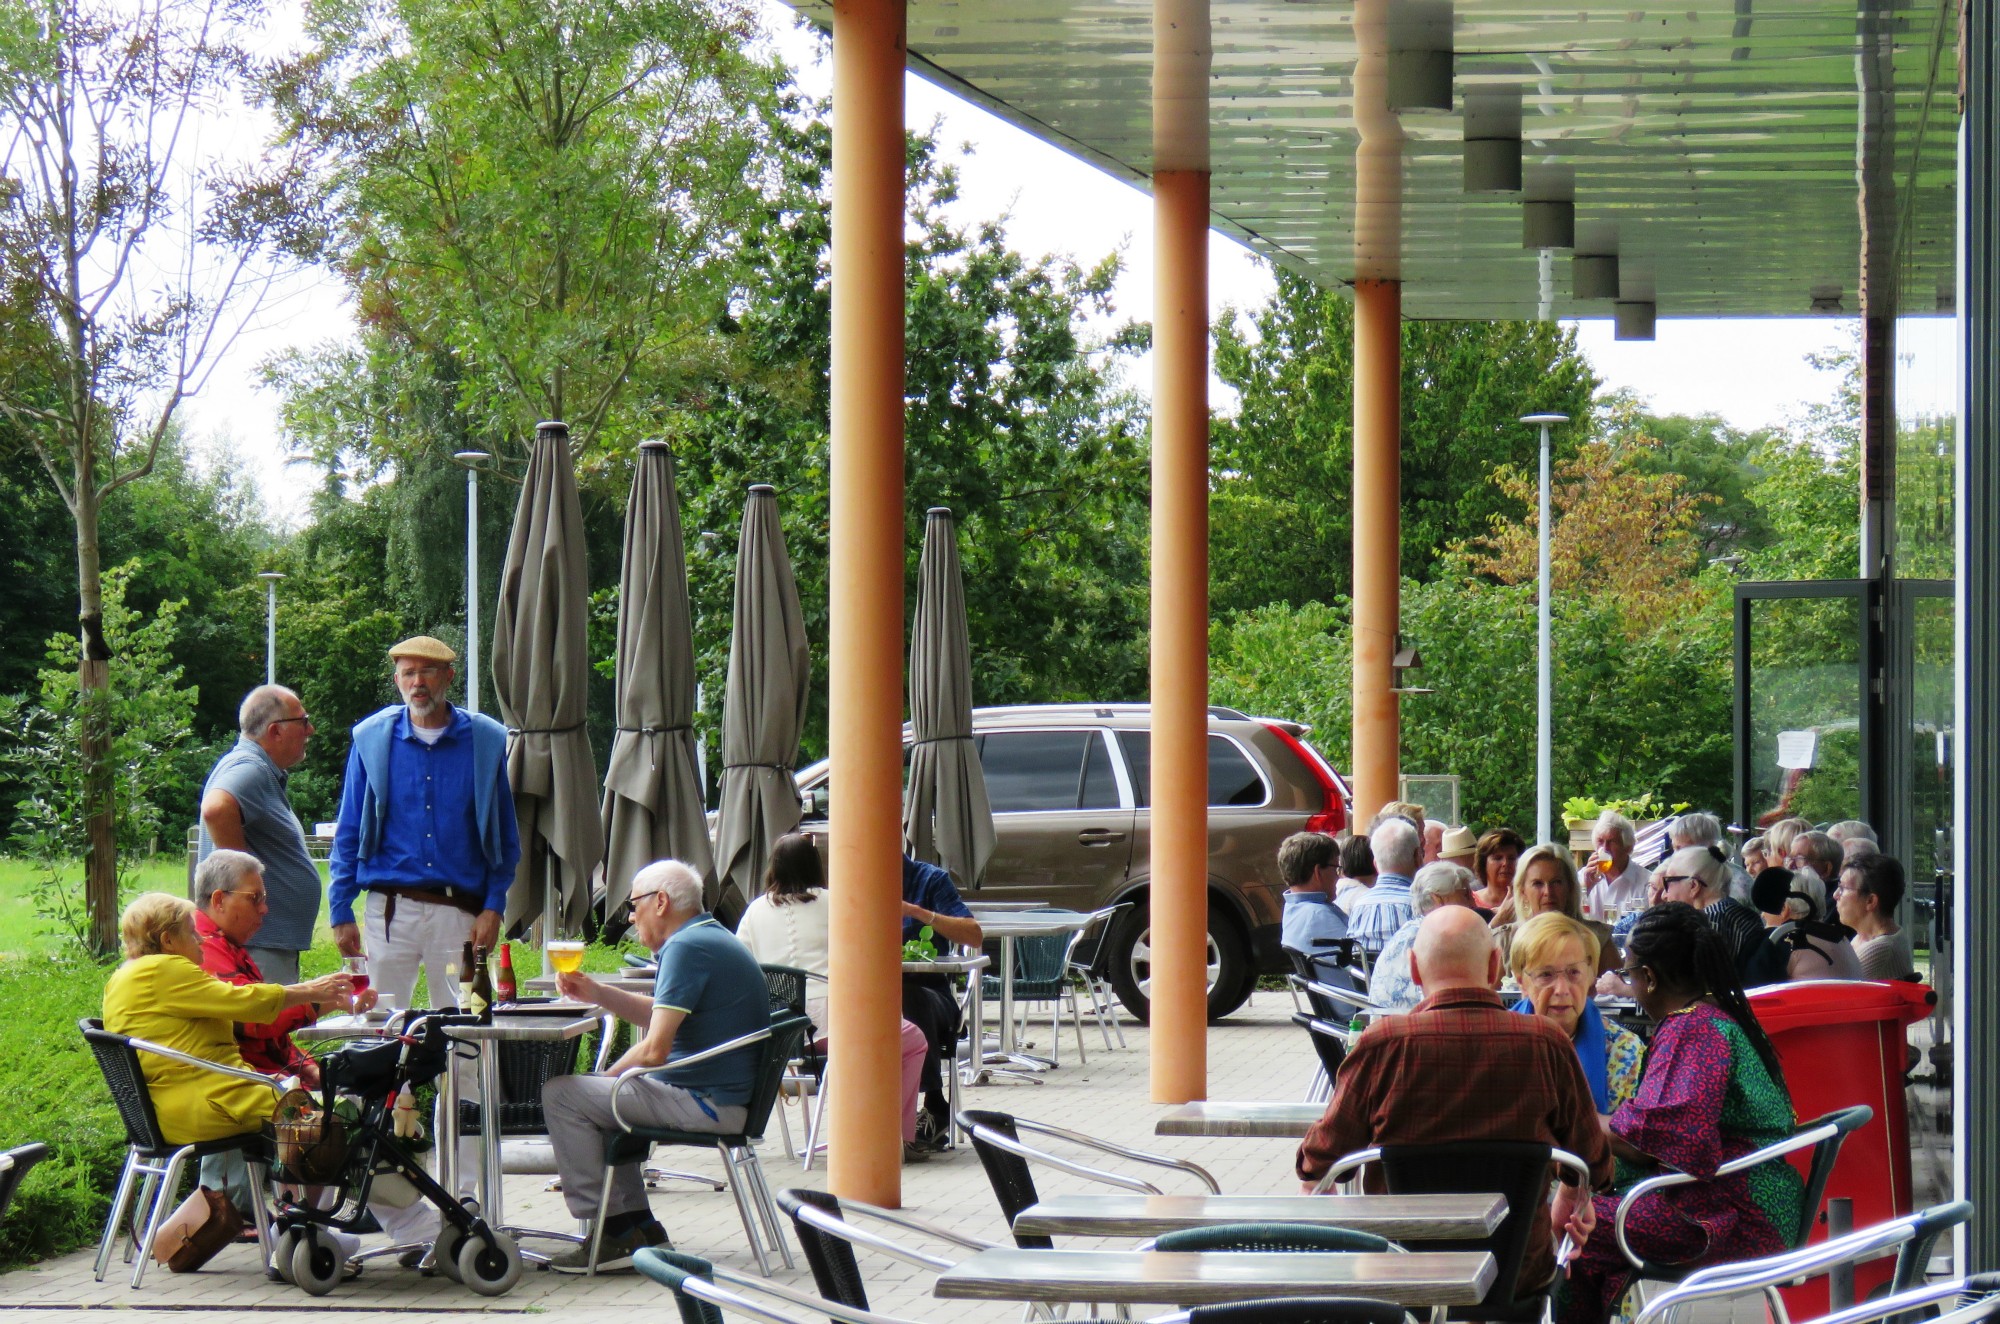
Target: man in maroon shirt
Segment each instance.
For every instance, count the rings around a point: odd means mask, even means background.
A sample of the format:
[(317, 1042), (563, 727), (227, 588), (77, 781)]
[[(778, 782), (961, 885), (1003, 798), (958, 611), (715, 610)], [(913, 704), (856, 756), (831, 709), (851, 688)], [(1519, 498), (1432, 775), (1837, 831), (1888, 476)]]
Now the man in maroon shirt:
[[(1443, 906), (1423, 921), (1412, 952), (1413, 975), (1426, 995), (1410, 1014), (1380, 1019), (1364, 1033), (1341, 1067), (1328, 1111), (1308, 1133), (1298, 1150), (1296, 1170), (1309, 1191), (1340, 1156), (1374, 1146), (1483, 1141), (1538, 1142), (1570, 1151), (1588, 1162), (1595, 1187), (1610, 1183), (1612, 1156), (1572, 1043), (1551, 1021), (1512, 1013), (1496, 992), (1502, 961), (1489, 929), (1474, 910)], [(1553, 1233), (1567, 1230), (1579, 1246), (1589, 1237), (1594, 1218), (1588, 1191), (1560, 1185), (1547, 1219), (1531, 1219), (1516, 1295), (1536, 1291), (1554, 1275)], [(1370, 1185), (1379, 1190), (1379, 1171), (1370, 1169)]]

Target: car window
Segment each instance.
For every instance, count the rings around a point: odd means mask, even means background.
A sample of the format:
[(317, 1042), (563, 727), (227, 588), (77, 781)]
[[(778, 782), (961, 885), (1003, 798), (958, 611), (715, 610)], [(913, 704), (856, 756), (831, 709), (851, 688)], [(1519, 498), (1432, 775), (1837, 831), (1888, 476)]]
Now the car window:
[(1095, 730), (994, 732), (980, 736), (978, 745), (992, 811), (996, 812), (1074, 811), (1079, 805), (1086, 778), (1086, 758), (1092, 746), (1103, 749)]
[[(1213, 807), (1261, 806), (1267, 798), (1264, 783), (1255, 765), (1234, 742), (1224, 736), (1210, 734), (1208, 738), (1208, 804)], [(1117, 736), (1131, 773), (1138, 805), (1145, 808), (1150, 803), (1150, 731), (1119, 730)]]
[(1115, 809), (1120, 807), (1119, 793), (1111, 758), (1105, 743), (1096, 733), (1092, 733), (1087, 749), (1078, 809)]

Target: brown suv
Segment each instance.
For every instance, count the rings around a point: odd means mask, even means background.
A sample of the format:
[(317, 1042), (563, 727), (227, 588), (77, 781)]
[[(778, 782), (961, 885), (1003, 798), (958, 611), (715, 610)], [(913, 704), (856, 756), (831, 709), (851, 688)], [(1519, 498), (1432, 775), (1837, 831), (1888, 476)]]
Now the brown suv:
[[(1106, 934), (1109, 977), (1123, 1005), (1143, 1021), (1147, 1016), (1150, 973), (1148, 900), (1150, 709), (1144, 704), (1080, 705), (980, 708), (972, 716), (998, 840), (976, 900), (1035, 900), (1084, 911), (1132, 901)], [(1301, 830), (1338, 832), (1348, 823), (1348, 787), (1305, 738), (1308, 728), (1294, 722), (1250, 717), (1226, 708), (1209, 709), (1209, 1011), (1212, 1019), (1226, 1015), (1247, 1000), (1258, 973), (1288, 971), (1279, 946), (1283, 885), (1276, 871), (1276, 849), (1284, 837)], [(798, 773), (809, 829), (826, 819), (828, 765), (824, 761)]]

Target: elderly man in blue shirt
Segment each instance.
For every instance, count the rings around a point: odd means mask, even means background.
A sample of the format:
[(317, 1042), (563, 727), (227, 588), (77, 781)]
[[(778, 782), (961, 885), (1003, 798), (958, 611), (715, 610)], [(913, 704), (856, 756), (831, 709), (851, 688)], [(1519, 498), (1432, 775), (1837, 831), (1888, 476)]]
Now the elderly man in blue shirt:
[[(1287, 837), (1279, 846), (1277, 860), (1280, 875), (1286, 885), (1281, 922), (1281, 944), (1312, 959), (1331, 954), (1319, 945), (1321, 941), (1348, 937), (1347, 917), (1333, 904), (1332, 896), (1339, 877), (1339, 843), (1330, 835), (1317, 832), (1300, 832)], [(1330, 958), (1326, 964), (1328, 970), (1337, 968), (1338, 962)]]
[[(456, 981), (445, 978), (445, 966), (458, 964), (465, 944), (495, 947), (521, 849), (505, 767), (506, 729), (490, 718), (455, 708), (447, 699), (456, 653), (434, 637), (418, 636), (391, 647), (394, 681), (404, 703), (382, 709), (354, 726), (331, 858), (330, 919), (342, 955), (368, 954), (373, 985), (395, 1006), (407, 1006), (420, 966), (425, 969), (432, 1002), (456, 1005)], [(363, 916), (357, 923), (356, 899), (362, 900)]]
[(1378, 955), (1396, 932), (1414, 916), (1410, 883), (1422, 860), (1422, 841), (1419, 828), (1407, 818), (1392, 815), (1376, 825), (1369, 838), (1378, 870), (1377, 883), (1356, 899), (1348, 916), (1348, 933), (1370, 955)]

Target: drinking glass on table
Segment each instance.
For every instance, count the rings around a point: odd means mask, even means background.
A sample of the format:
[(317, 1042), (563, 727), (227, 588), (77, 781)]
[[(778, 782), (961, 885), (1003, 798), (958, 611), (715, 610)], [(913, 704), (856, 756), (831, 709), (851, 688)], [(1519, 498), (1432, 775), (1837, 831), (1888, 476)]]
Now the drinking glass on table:
[(574, 973), (581, 969), (586, 945), (580, 941), (551, 940), (545, 945), (551, 967), (559, 973)]
[(342, 969), (352, 980), (351, 1010), (359, 1012), (362, 998), (370, 983), (366, 956), (351, 956), (342, 958)]

